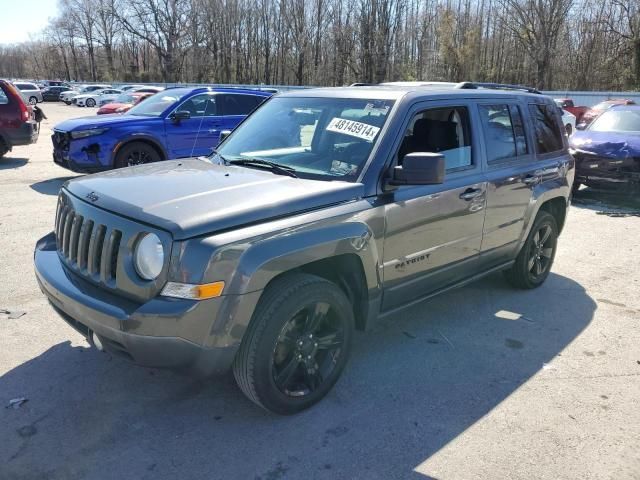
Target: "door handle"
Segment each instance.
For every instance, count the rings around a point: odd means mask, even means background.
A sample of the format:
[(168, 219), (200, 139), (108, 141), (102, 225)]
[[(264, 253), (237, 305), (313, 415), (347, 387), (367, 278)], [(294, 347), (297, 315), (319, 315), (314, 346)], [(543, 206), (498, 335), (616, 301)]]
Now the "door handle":
[(459, 195), (459, 198), (465, 200), (471, 200), (480, 196), (483, 194), (483, 191), (479, 189), (467, 189), (467, 190)]
[(527, 176), (523, 178), (523, 183), (525, 183), (527, 185), (531, 185), (537, 183), (540, 179), (541, 178), (535, 175), (527, 175)]

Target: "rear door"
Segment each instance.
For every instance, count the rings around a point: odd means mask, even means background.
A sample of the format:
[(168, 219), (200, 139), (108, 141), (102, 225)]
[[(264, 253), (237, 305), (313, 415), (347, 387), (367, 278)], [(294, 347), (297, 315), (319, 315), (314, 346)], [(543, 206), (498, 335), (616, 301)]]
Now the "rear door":
[[(534, 191), (537, 186), (558, 176), (559, 163), (548, 165), (539, 161), (549, 154), (548, 149), (554, 150), (553, 143), (559, 143), (562, 149), (562, 138), (554, 138), (555, 131), (540, 132), (544, 136), (552, 136), (546, 140), (540, 140), (535, 131), (535, 123), (531, 123), (526, 120), (534, 117), (534, 111), (537, 107), (515, 99), (503, 99), (497, 100), (489, 100), (478, 104), (478, 111), (482, 127), (488, 185), (487, 194), (487, 210), (483, 233), (482, 252), (480, 262), (483, 269), (494, 267), (513, 259), (517, 255), (520, 242), (526, 230), (534, 204)], [(552, 121), (557, 123), (554, 116), (555, 105), (547, 105)]]
[(388, 311), (453, 284), (475, 273), (481, 244), (486, 198), (486, 184), (482, 171), (476, 130), (471, 127), (477, 120), (472, 104), (465, 101), (459, 101), (454, 104), (439, 102), (424, 102), (414, 108), (405, 128), (406, 132), (396, 155), (395, 162), (401, 163), (403, 155), (413, 152), (439, 152), (445, 155), (447, 167), (444, 185), (404, 186), (382, 195), (385, 202), (386, 229), (383, 258), (384, 291), (383, 310)]
[(206, 155), (217, 145), (222, 124), (221, 119), (217, 112), (217, 96), (213, 93), (204, 93), (190, 97), (174, 109), (174, 113), (178, 111), (188, 111), (191, 118), (180, 120), (173, 120), (170, 114), (165, 120), (165, 129), (167, 137), (167, 147), (170, 158), (176, 158)]
[(222, 124), (222, 130), (232, 130), (266, 98), (260, 96), (248, 94), (220, 94), (219, 97), (221, 106)]

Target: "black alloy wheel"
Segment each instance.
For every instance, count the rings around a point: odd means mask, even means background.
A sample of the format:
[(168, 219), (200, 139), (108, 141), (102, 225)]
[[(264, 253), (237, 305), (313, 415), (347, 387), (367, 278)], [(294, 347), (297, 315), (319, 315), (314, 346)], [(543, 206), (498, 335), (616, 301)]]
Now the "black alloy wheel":
[(558, 230), (557, 223), (553, 215), (543, 210), (538, 215), (526, 240), (512, 267), (504, 273), (506, 277), (515, 287), (526, 289), (536, 288), (542, 284), (549, 275), (556, 253)]
[(277, 340), (272, 359), (272, 369), (273, 379), (278, 389), (287, 396), (298, 397), (308, 395), (317, 390), (324, 380), (329, 377), (336, 366), (339, 357), (343, 351), (345, 336), (345, 327), (337, 317), (328, 303), (322, 302), (315, 302), (306, 306), (290, 319), (284, 326)]
[(116, 156), (115, 163), (115, 168), (120, 168), (156, 162), (162, 160), (162, 159), (156, 150), (150, 145), (143, 142), (132, 142), (121, 147)]
[(269, 411), (279, 414), (294, 414), (312, 406), (323, 398), (337, 381), (347, 362), (354, 328), (353, 307), (343, 291), (335, 284), (323, 278), (308, 274), (292, 273), (272, 281), (262, 294), (233, 363), (233, 373), (240, 388), (251, 401)]

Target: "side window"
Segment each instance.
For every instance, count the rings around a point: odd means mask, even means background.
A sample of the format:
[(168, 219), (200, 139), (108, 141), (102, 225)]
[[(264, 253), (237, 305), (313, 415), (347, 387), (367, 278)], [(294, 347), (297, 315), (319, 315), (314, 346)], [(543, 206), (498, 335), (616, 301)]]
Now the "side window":
[(0, 86), (0, 105), (4, 105), (9, 103), (9, 101), (8, 97), (2, 89)]
[(558, 151), (564, 149), (560, 126), (555, 116), (555, 109), (548, 105), (534, 104), (529, 104), (529, 110), (535, 127), (536, 147), (537, 153), (542, 154)]
[(528, 151), (522, 118), (520, 110), (516, 105), (499, 104), (497, 105), (479, 105), (480, 116), (483, 126), (487, 157), (488, 164), (501, 160), (513, 158), (520, 155), (525, 155)]
[(228, 94), (224, 96), (224, 115), (247, 115), (259, 105), (261, 98), (253, 95)]
[(468, 167), (472, 164), (471, 139), (468, 108), (464, 107), (446, 107), (430, 109), (420, 112), (411, 120), (398, 154), (398, 163), (401, 164), (405, 155), (416, 152), (433, 153), (442, 153), (445, 157), (446, 170)]
[(207, 94), (202, 94), (190, 98), (181, 104), (176, 110), (185, 111), (189, 111), (192, 118), (197, 117), (210, 116), (215, 115), (215, 97)]

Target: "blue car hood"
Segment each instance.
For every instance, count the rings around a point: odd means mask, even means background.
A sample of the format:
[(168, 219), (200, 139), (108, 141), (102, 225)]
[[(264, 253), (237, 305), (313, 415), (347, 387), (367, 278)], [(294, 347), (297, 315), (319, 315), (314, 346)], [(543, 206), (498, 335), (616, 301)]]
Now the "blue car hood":
[(640, 157), (640, 134), (629, 132), (620, 133), (612, 132), (596, 132), (586, 130), (582, 131), (577, 131), (570, 139), (570, 146), (574, 149), (602, 156), (614, 158), (623, 158)]
[(128, 115), (116, 114), (109, 114), (105, 115), (99, 115), (70, 119), (62, 122), (54, 126), (54, 130), (64, 131), (83, 130), (106, 127), (116, 126), (134, 121), (138, 124), (142, 122), (157, 121), (159, 117), (152, 117)]

